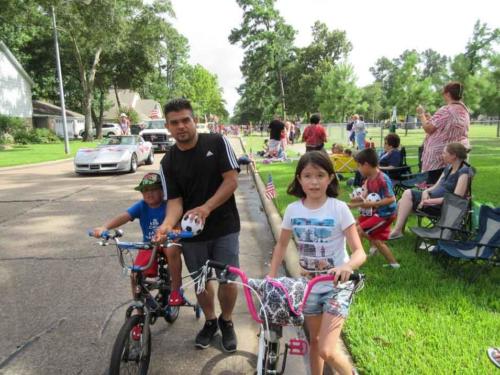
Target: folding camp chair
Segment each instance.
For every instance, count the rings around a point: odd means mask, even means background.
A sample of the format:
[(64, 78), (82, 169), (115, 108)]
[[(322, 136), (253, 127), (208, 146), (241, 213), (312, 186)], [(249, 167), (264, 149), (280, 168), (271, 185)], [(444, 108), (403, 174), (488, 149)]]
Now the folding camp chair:
[(423, 248), (429, 251), (437, 240), (451, 240), (457, 235), (457, 231), (453, 230), (461, 230), (465, 228), (466, 218), (470, 204), (469, 199), (461, 197), (452, 193), (446, 193), (441, 208), (441, 215), (435, 225), (429, 228), (419, 227), (413, 227), (409, 229), (416, 235), (415, 246), (416, 251), (422, 247), (420, 246), (424, 244)]
[[(434, 210), (423, 210), (415, 212), (417, 218), (417, 222), (420, 227), (424, 226), (429, 227), (435, 225), (439, 220), (441, 216), (441, 213)], [(467, 216), (466, 215), (465, 220), (470, 230), (472, 223), (471, 219), (472, 215), (472, 183), (476, 172), (475, 168), (468, 163), (464, 161), (463, 164), (471, 169), (471, 174), (469, 175), (467, 191), (464, 197), (468, 199), (468, 206), (466, 210)], [(423, 226), (424, 218), (428, 220), (428, 224)]]
[(329, 155), (332, 162), (334, 169), (335, 173), (354, 173), (357, 169), (357, 164), (353, 157), (348, 155), (338, 154)]
[(460, 259), (474, 261), (482, 260), (487, 262), (487, 265), (500, 266), (500, 208), (492, 208), (488, 206), (481, 206), (480, 213), (478, 230), (474, 239), (463, 241), (438, 241), (436, 251), (446, 254), (450, 257)]

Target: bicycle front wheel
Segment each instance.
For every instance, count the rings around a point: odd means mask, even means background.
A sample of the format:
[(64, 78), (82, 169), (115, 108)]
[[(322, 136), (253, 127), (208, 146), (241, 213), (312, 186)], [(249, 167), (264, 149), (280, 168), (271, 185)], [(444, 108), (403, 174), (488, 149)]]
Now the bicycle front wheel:
[(110, 375), (118, 375), (129, 374), (146, 375), (148, 370), (151, 353), (151, 332), (145, 333), (145, 329), (149, 330), (149, 327), (144, 327), (144, 315), (135, 315), (127, 319), (121, 329), (115, 341), (111, 357), (110, 370)]

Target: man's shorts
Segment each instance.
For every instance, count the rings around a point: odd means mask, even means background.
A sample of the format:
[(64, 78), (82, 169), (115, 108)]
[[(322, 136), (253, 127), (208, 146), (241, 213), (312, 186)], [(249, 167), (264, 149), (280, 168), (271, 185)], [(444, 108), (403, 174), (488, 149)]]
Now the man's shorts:
[[(237, 267), (239, 267), (239, 232), (235, 232), (212, 240), (197, 242), (182, 242), (183, 247), (182, 251), (185, 263), (188, 269), (191, 274), (192, 278), (196, 278), (201, 267), (204, 266), (207, 260), (212, 260)], [(235, 280), (237, 275), (228, 273), (227, 278), (231, 280)], [(217, 276), (220, 276), (220, 270), (216, 270)]]
[(347, 317), (352, 298), (354, 292), (355, 284), (352, 280), (345, 283), (339, 284), (330, 291), (317, 293), (311, 292), (308, 297), (303, 311), (304, 315), (320, 315), (323, 313), (327, 313), (345, 318)]
[(390, 225), (394, 220), (396, 216), (394, 215), (387, 217), (382, 217), (375, 215), (371, 216), (359, 216), (358, 221), (360, 226), (368, 237), (369, 239), (374, 240), (379, 240), (384, 241), (388, 240), (390, 232)]

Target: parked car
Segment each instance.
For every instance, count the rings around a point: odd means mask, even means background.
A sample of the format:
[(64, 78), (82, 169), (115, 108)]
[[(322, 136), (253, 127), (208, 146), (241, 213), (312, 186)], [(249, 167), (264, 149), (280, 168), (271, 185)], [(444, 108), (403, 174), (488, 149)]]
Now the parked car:
[(209, 133), (211, 132), (208, 124), (206, 123), (198, 123), (196, 124), (197, 132), (200, 133)]
[[(104, 123), (102, 126), (102, 135), (105, 137), (113, 136), (122, 134), (119, 124), (113, 123)], [(85, 130), (84, 129), (78, 134), (82, 137), (85, 137)], [(95, 138), (96, 133), (96, 129), (92, 127), (92, 136), (94, 136)]]
[(151, 120), (145, 121), (145, 127), (139, 134), (147, 141), (151, 142), (155, 151), (167, 151), (175, 142), (168, 131), (165, 127), (165, 119), (158, 119), (156, 120)]
[(123, 172), (129, 172), (134, 173), (141, 164), (151, 165), (154, 161), (154, 154), (153, 145), (137, 135), (131, 136), (112, 136), (105, 140), (95, 148), (85, 148), (79, 149), (74, 159), (75, 172), (79, 174), (92, 173)]

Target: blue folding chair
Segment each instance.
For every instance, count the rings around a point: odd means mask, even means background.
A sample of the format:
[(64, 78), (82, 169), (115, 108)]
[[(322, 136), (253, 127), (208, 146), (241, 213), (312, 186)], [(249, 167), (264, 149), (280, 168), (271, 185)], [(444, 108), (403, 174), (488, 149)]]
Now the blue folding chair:
[[(472, 261), (476, 261), (480, 260), (485, 261), (489, 265), (496, 266), (500, 266), (500, 208), (492, 208), (484, 205), (480, 207), (479, 220), (479, 226), (474, 239), (468, 240), (462, 242), (456, 241), (438, 241), (436, 250), (453, 258)], [(451, 230), (458, 230), (453, 228), (447, 228)], [(467, 232), (459, 230), (461, 232)]]

